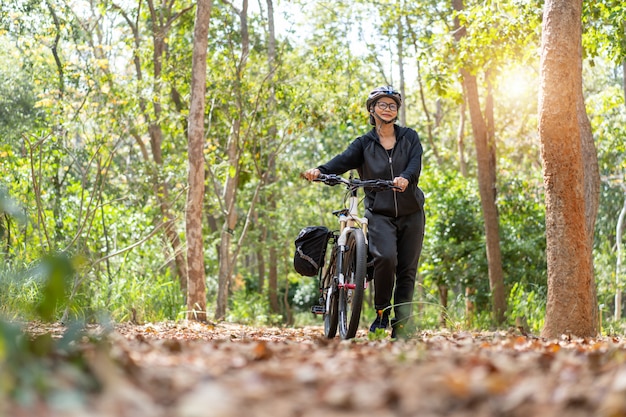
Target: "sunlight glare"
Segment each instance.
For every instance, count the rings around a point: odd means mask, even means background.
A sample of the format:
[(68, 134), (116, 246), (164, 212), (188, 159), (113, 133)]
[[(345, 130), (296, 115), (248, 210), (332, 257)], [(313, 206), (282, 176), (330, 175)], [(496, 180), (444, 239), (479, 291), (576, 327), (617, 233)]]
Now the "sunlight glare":
[(522, 99), (533, 93), (535, 90), (536, 78), (532, 73), (530, 69), (521, 67), (517, 67), (501, 74), (498, 80), (498, 92), (504, 97), (513, 100), (518, 99)]

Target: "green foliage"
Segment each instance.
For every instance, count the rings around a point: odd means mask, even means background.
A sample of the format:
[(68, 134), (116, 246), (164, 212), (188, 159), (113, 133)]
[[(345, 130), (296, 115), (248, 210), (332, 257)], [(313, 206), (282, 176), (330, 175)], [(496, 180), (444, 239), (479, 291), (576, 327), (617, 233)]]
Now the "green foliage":
[(532, 334), (539, 334), (544, 324), (546, 301), (547, 299), (546, 286), (535, 285), (531, 290), (526, 284), (515, 282), (509, 291), (507, 303), (508, 307), (507, 316), (513, 325), (516, 319), (527, 323)]
[(233, 293), (230, 299), (231, 305), (228, 314), (227, 320), (234, 322), (258, 326), (275, 325), (282, 321), (282, 317), (278, 315), (270, 314), (269, 303), (266, 297), (258, 293), (253, 293), (243, 289)]
[(320, 295), (317, 277), (298, 277), (294, 279), (295, 275), (291, 274), (289, 281), (289, 291), (288, 295), (289, 303), (297, 312), (309, 312), (311, 307), (316, 304), (318, 304), (318, 300)]
[(34, 308), (39, 302), (41, 295), (41, 282), (34, 277), (28, 276), (21, 270), (10, 265), (6, 265), (0, 271), (0, 315), (12, 319), (33, 319), (35, 316), (33, 312)]
[[(453, 291), (453, 300), (447, 313), (452, 319), (464, 309), (465, 288), (472, 288), (471, 301), (476, 305), (479, 314), (489, 308), (489, 287), (484, 240), (484, 232), (480, 209), (480, 201), (474, 179), (467, 179), (455, 173), (446, 174), (441, 171), (425, 172), (422, 182), (427, 191), (427, 221), (426, 236), (420, 269), (424, 279), (425, 288), (435, 294), (439, 285), (444, 285)], [(534, 301), (539, 306), (544, 302), (546, 279), (545, 238), (543, 195), (532, 183), (513, 179), (499, 186), (500, 233), (503, 268), (505, 275), (505, 284), (509, 288), (521, 287), (525, 291), (537, 293)], [(518, 298), (513, 297), (510, 301), (514, 303), (511, 308), (516, 310)]]
[(453, 288), (470, 286), (479, 289), (479, 293), (485, 294), (485, 279), (487, 272), (482, 224), (480, 214), (480, 202), (474, 180), (463, 178), (459, 174), (436, 171), (424, 172), (422, 183), (427, 192), (426, 216), (427, 220), (426, 235), (420, 269), (423, 275), (426, 287), (444, 285)]
[(16, 58), (18, 51), (3, 38), (0, 38), (0, 79), (4, 81), (0, 82), (0, 144), (18, 141), (22, 135), (37, 127), (43, 117), (43, 112), (40, 108), (36, 108), (36, 91), (33, 85), (33, 80), (27, 68), (15, 68)]
[(70, 296), (72, 282), (76, 272), (77, 258), (71, 258), (65, 254), (47, 255), (29, 267), (21, 269), (7, 265), (0, 271), (0, 316), (7, 316), (15, 319), (38, 320), (49, 322), (58, 321), (65, 310), (72, 307)]
[(57, 309), (66, 305), (69, 297), (69, 291), (71, 280), (75, 274), (75, 270), (70, 259), (65, 255), (61, 254), (56, 256), (50, 256), (43, 259), (37, 267), (39, 271), (36, 273), (45, 276), (45, 281), (42, 290), (42, 298), (36, 307), (37, 315), (45, 322), (53, 322), (57, 317)]
[(539, 2), (525, 1), (495, 2), (471, 1), (464, 4), (464, 10), (457, 14), (460, 25), (466, 27), (467, 35), (457, 42), (452, 47), (458, 50), (453, 56), (459, 59), (459, 65), (468, 68), (471, 72), (496, 70), (505, 63), (512, 60), (523, 63), (533, 58), (535, 49), (528, 47), (538, 45), (540, 6)]
[(122, 275), (109, 275), (103, 271), (94, 274), (77, 297), (76, 304), (82, 306), (82, 310), (77, 311), (78, 316), (91, 320), (98, 317), (101, 312), (106, 312), (117, 321), (128, 321), (140, 323), (180, 319), (184, 318), (185, 304), (184, 297), (177, 282), (172, 277), (169, 270), (149, 272), (136, 270), (131, 267), (122, 267), (126, 272)]
[[(87, 335), (82, 324), (78, 323), (72, 324), (60, 339), (56, 339), (49, 333), (33, 336), (28, 335), (19, 327), (0, 320), (0, 379), (3, 383), (0, 387), (0, 399), (8, 398), (25, 407), (31, 407), (40, 401), (60, 403), (65, 402), (73, 403), (86, 401), (84, 394), (96, 392), (100, 389), (100, 383), (90, 370), (87, 359), (78, 342), (84, 337), (98, 345), (100, 341)], [(64, 384), (59, 384), (56, 376), (60, 374), (64, 375)]]
[[(98, 380), (92, 373), (79, 343), (83, 337), (89, 338), (82, 323), (72, 322), (61, 339), (56, 339), (49, 333), (37, 335), (28, 335), (20, 327), (0, 319), (0, 399), (4, 403), (8, 398), (23, 406), (31, 407), (41, 401), (86, 401), (79, 393), (89, 393), (97, 391), (100, 387)], [(14, 307), (24, 311), (24, 306), (11, 300), (12, 296), (17, 295), (22, 298), (22, 302), (28, 303), (33, 315), (25, 318), (46, 322), (56, 321), (59, 311), (67, 307), (72, 278), (76, 270), (77, 261), (64, 254), (45, 256), (35, 266), (22, 274), (18, 274), (5, 267), (0, 273), (0, 316), (2, 317)], [(28, 290), (28, 285), (19, 285), (21, 281), (36, 283), (30, 292), (30, 298), (24, 299), (24, 289)], [(64, 383), (60, 385), (54, 375), (64, 374)], [(90, 339), (97, 345), (99, 340)], [(14, 317), (20, 319), (25, 317)]]
[[(619, 215), (625, 200), (626, 145), (624, 141), (626, 114), (623, 85), (623, 67), (618, 74), (601, 56), (594, 56), (594, 67), (587, 67), (584, 74), (586, 87), (589, 92), (586, 98), (586, 105), (598, 153), (598, 161), (602, 182), (600, 190), (600, 201), (595, 228), (594, 255), (594, 266), (596, 277), (598, 301), (605, 324), (619, 326), (619, 323), (611, 323), (615, 308), (615, 292), (620, 287), (623, 292), (624, 280), (616, 271), (617, 253), (616, 229)], [(605, 7), (600, 2), (597, 7)], [(626, 243), (622, 242), (623, 251)], [(612, 7), (619, 7), (614, 3)], [(596, 46), (603, 45), (596, 42)]]
[(525, 181), (514, 178), (499, 186), (499, 208), (501, 231), (501, 247), (504, 271), (506, 276), (505, 284), (510, 287), (520, 284), (526, 287), (540, 287), (545, 288), (547, 280), (547, 269), (545, 231), (545, 211), (542, 188), (530, 181)]
[[(528, 313), (535, 304), (541, 312), (546, 277), (539, 146), (536, 138), (537, 50), (541, 4), (536, 0), (498, 2), (467, 1), (459, 17), (469, 33), (460, 43), (453, 40), (451, 3), (430, 2), (337, 2), (331, 14), (322, 2), (299, 1), (305, 18), (291, 29), (278, 32), (274, 68), (269, 69), (266, 15), (249, 12), (250, 51), (242, 58), (240, 18), (228, 3), (215, 2), (210, 28), (207, 62), (206, 140), (205, 255), (209, 305), (215, 295), (219, 262), (217, 250), (226, 213), (237, 213), (233, 243), (234, 269), (246, 278), (245, 290), (234, 291), (231, 320), (276, 322), (267, 305), (267, 284), (257, 286), (267, 273), (270, 249), (276, 251), (275, 265), (281, 296), (285, 290), (294, 315), (305, 313), (316, 294), (315, 282), (294, 276), (291, 264), (293, 240), (301, 227), (318, 224), (337, 228), (331, 212), (341, 207), (343, 192), (299, 179), (298, 174), (333, 157), (369, 127), (363, 103), (370, 87), (391, 82), (399, 88), (398, 41), (402, 34), (407, 124), (419, 131), (425, 147), (422, 187), (427, 194), (427, 231), (420, 273), (424, 279), (425, 295), (418, 318), (421, 326), (439, 327), (438, 284), (447, 284), (451, 293), (447, 315), (451, 327), (464, 326), (464, 287), (473, 286), (478, 313), (474, 323), (490, 326), (486, 310), (489, 294), (483, 232), (472, 147), (467, 139), (465, 151), (470, 179), (459, 176), (456, 140), (462, 92), (457, 78), (460, 65), (476, 70), (479, 82), (493, 81), (496, 104), (498, 191), (503, 263), (512, 314), (525, 314), (532, 325), (540, 320)], [(176, 16), (155, 39), (157, 25), (147, 9), (130, 3), (118, 8), (98, 1), (81, 8), (50, 3), (62, 24), (56, 26), (49, 7), (29, 0), (0, 5), (0, 194), (0, 210), (0, 255), (4, 261), (0, 276), (0, 309), (12, 317), (56, 319), (61, 312), (91, 320), (105, 310), (115, 319), (141, 321), (182, 318), (185, 308), (170, 244), (163, 239), (163, 221), (173, 219), (175, 231), (184, 242), (187, 169), (186, 138), (194, 9), (176, 0), (163, 7), (163, 16)], [(624, 197), (619, 189), (624, 172), (624, 111), (621, 76), (611, 65), (623, 61), (624, 6), (617, 1), (585, 2), (585, 51), (595, 66), (585, 73), (588, 110), (595, 134), (604, 183), (597, 226), (595, 254), (600, 300), (609, 309), (614, 282), (615, 218)], [(224, 181), (238, 174), (234, 208), (224, 205)], [(231, 161), (226, 146), (234, 140), (238, 125), (237, 159)], [(164, 52), (154, 61), (154, 40), (163, 36)], [(46, 258), (50, 253), (64, 253), (67, 259)], [(286, 7), (280, 13), (298, 14)], [(74, 254), (83, 254), (78, 266)]]
[(583, 2), (583, 44), (585, 53), (591, 60), (592, 65), (595, 65), (594, 59), (598, 57), (607, 57), (616, 64), (623, 62), (626, 55), (626, 29), (625, 25), (626, 13), (626, 7), (621, 1), (609, 0), (599, 0), (601, 1)]
[(378, 328), (373, 332), (368, 332), (367, 337), (368, 341), (379, 341), (384, 340), (388, 338), (388, 334), (386, 330), (384, 329)]

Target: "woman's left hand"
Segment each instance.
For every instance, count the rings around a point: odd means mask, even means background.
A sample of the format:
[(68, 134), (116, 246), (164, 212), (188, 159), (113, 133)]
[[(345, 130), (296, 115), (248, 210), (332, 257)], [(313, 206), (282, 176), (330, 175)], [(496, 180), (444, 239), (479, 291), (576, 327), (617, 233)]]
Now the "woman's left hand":
[(408, 186), (409, 182), (406, 178), (402, 177), (396, 177), (395, 179), (394, 177), (393, 184), (396, 186), (400, 187), (400, 192), (404, 192)]

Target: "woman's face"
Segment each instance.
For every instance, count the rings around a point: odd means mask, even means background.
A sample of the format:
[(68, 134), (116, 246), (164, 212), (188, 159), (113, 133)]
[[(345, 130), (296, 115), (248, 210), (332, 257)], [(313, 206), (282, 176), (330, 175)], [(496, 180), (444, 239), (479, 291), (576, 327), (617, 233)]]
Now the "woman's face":
[(397, 117), (397, 110), (398, 112), (397, 103), (392, 98), (388, 97), (383, 97), (378, 100), (374, 106), (374, 111), (382, 120), (389, 121)]

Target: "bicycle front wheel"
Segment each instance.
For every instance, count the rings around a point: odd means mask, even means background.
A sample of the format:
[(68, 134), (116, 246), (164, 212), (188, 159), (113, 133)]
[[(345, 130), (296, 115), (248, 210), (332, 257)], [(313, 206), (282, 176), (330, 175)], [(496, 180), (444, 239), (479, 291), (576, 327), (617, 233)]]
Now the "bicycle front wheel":
[(335, 337), (338, 325), (338, 301), (339, 297), (336, 279), (336, 248), (333, 248), (333, 251), (329, 265), (324, 275), (323, 286), (324, 295), (323, 299), (326, 304), (326, 309), (324, 315), (324, 333), (327, 338), (331, 339)]
[(339, 324), (340, 338), (345, 339), (354, 338), (359, 325), (364, 293), (366, 272), (367, 268), (367, 248), (362, 230), (355, 227), (348, 235), (344, 254), (342, 270), (344, 278), (344, 285), (338, 288), (339, 296), (338, 304), (339, 316)]

